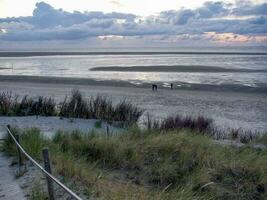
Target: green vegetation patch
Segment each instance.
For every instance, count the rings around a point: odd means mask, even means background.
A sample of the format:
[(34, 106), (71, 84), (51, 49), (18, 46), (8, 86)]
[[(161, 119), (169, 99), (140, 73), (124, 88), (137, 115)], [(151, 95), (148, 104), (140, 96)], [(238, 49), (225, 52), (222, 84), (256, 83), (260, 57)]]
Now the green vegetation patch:
[[(54, 167), (58, 173), (67, 180), (78, 181), (82, 183), (86, 195), (91, 197), (105, 199), (266, 199), (267, 175), (267, 149), (254, 149), (247, 145), (241, 148), (216, 145), (212, 139), (195, 131), (186, 129), (165, 131), (142, 131), (136, 129), (130, 129), (124, 134), (107, 136), (93, 133), (83, 134), (76, 131), (68, 133), (60, 131), (50, 140), (45, 140), (36, 129), (23, 131), (15, 130), (22, 133), (21, 141), (26, 150), (39, 159), (39, 153), (43, 146), (49, 146)], [(15, 155), (14, 149), (8, 139), (3, 145), (3, 149), (9, 153)]]

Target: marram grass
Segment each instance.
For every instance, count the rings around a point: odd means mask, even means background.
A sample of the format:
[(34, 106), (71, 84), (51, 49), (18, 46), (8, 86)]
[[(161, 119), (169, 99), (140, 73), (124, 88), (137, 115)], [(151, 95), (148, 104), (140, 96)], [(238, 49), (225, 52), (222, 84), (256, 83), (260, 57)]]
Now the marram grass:
[[(60, 131), (50, 140), (44, 139), (37, 129), (23, 130), (13, 130), (21, 135), (21, 142), (27, 151), (37, 159), (41, 159), (39, 153), (44, 146), (48, 146), (52, 157), (54, 170), (67, 181), (77, 181), (82, 184), (84, 194), (90, 197), (98, 199), (266, 199), (267, 175), (267, 149), (254, 149), (247, 145), (241, 148), (226, 147), (215, 144), (211, 138), (188, 129), (172, 130), (163, 132), (154, 130), (142, 131), (135, 128), (120, 135), (109, 136), (91, 133), (83, 134), (77, 131), (69, 133)], [(2, 149), (11, 155), (15, 155), (16, 149), (12, 147), (12, 143), (8, 139), (3, 145)]]

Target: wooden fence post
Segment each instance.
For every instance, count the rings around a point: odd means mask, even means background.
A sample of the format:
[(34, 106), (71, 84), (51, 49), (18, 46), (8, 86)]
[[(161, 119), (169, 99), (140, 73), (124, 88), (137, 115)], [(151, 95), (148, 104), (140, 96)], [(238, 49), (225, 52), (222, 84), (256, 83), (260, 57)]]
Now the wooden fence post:
[[(46, 148), (45, 147), (42, 151), (44, 163), (44, 166), (45, 170), (51, 174), (51, 168), (50, 163), (49, 150)], [(47, 181), (47, 185), (48, 189), (49, 197), (50, 200), (54, 200), (55, 199), (54, 196), (53, 183), (51, 179), (49, 178), (51, 177), (46, 176)]]

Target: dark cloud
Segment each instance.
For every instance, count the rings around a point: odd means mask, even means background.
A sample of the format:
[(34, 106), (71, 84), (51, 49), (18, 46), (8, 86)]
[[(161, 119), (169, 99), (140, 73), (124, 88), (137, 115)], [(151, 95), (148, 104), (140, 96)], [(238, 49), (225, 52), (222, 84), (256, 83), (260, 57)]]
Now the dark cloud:
[(177, 25), (183, 25), (187, 24), (190, 20), (194, 19), (195, 20), (202, 19), (206, 19), (216, 17), (221, 17), (226, 16), (231, 12), (230, 8), (233, 4), (228, 4), (221, 2), (213, 2), (207, 1), (209, 2), (205, 2), (203, 6), (194, 10), (188, 9), (181, 9), (176, 11), (174, 10), (161, 12), (160, 17), (163, 21)]
[[(32, 16), (27, 17), (9, 18), (0, 19), (0, 41), (31, 41), (54, 40), (73, 40), (106, 35), (139, 36), (149, 36), (158, 35), (165, 39), (167, 34), (167, 36), (183, 35), (182, 39), (188, 39), (197, 40), (206, 32), (228, 33), (249, 35), (258, 34), (263, 35), (267, 33), (267, 27), (266, 4), (255, 5), (248, 1), (238, 2), (235, 4), (228, 4), (221, 1), (213, 2), (208, 1), (199, 8), (195, 9), (184, 9), (165, 11), (156, 16), (151, 16), (145, 19), (140, 20), (137, 15), (120, 13), (115, 12), (106, 14), (102, 12), (81, 12), (77, 11), (71, 12), (67, 12), (61, 9), (56, 9), (44, 2), (37, 3)], [(248, 19), (226, 19), (229, 15), (244, 16), (253, 16)]]
[(240, 16), (257, 15), (267, 15), (267, 3), (264, 3), (259, 5), (255, 5), (250, 2), (246, 2), (244, 3), (240, 2), (236, 5), (238, 6), (234, 9), (233, 8), (232, 14)]
[(250, 23), (253, 24), (259, 25), (263, 25), (267, 24), (267, 17), (261, 16), (262, 17), (255, 18), (250, 20)]
[(182, 9), (178, 11), (172, 11), (174, 10), (161, 12), (160, 18), (164, 21), (165, 21), (172, 24), (178, 25), (182, 25), (187, 24), (188, 21), (195, 16), (195, 14), (192, 10), (188, 9)]
[(170, 34), (170, 33), (174, 34), (176, 32), (172, 32), (172, 28), (170, 25), (154, 24), (145, 24), (147, 23), (138, 24), (134, 22), (126, 22), (122, 24), (116, 23), (110, 19), (93, 19), (89, 21), (82, 24), (77, 24), (67, 27), (58, 26), (52, 29), (48, 28), (44, 29), (39, 29), (32, 31), (31, 29), (27, 30), (10, 32), (9, 34), (4, 34), (0, 35), (0, 39), (10, 41), (24, 41), (47, 40), (72, 40), (85, 38), (90, 37), (95, 37), (105, 35), (121, 35), (125, 36), (148, 35), (153, 35)]
[(195, 11), (198, 18), (209, 18), (214, 17), (225, 16), (229, 14), (230, 12), (230, 8), (232, 4), (227, 4), (223, 2), (205, 2), (203, 6)]

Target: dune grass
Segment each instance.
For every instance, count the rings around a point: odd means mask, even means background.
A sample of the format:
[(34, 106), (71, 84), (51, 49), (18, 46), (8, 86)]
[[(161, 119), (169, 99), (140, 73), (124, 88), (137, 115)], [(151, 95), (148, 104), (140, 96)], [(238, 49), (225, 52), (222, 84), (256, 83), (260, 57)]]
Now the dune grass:
[(67, 98), (61, 103), (59, 107), (60, 107), (59, 116), (64, 117), (88, 118), (105, 120), (109, 122), (123, 122), (127, 125), (131, 125), (137, 122), (139, 118), (143, 113), (143, 110), (132, 104), (126, 101), (122, 101), (115, 106), (112, 101), (103, 96), (91, 97), (89, 100), (85, 99), (79, 90), (73, 90), (71, 96)]
[[(20, 143), (22, 147), (26, 149), (27, 153), (33, 157), (40, 160), (41, 158), (41, 152), (42, 150), (48, 142), (43, 136), (40, 132), (40, 130), (36, 128), (26, 129), (19, 129), (12, 127), (11, 126), (11, 131), (14, 136), (19, 136), (19, 143)], [(1, 150), (4, 150), (8, 155), (12, 156), (16, 156), (17, 154), (17, 149), (14, 142), (9, 134), (6, 134), (4, 142), (1, 146)], [(22, 158), (25, 159), (25, 157)]]
[(201, 133), (206, 134), (208, 133), (212, 135), (211, 131), (212, 127), (212, 120), (203, 116), (196, 116), (198, 117), (188, 116), (184, 117), (178, 114), (174, 116), (170, 116), (160, 121), (155, 120), (151, 118), (149, 114), (148, 114), (146, 119), (147, 129), (160, 130), (165, 130), (163, 131), (170, 130), (183, 129), (185, 128), (197, 131)]
[[(248, 146), (240, 148), (225, 147), (214, 144), (212, 139), (206, 135), (201, 134), (196, 130), (185, 129), (164, 131), (154, 130), (141, 131), (135, 127), (122, 134), (108, 136), (101, 134), (90, 133), (85, 134), (75, 131), (68, 133), (60, 131), (50, 140), (43, 138), (37, 129), (23, 130), (13, 130), (21, 135), (21, 142), (27, 151), (36, 158), (40, 160), (39, 153), (44, 145), (50, 148), (54, 168), (58, 174), (68, 180), (81, 182), (86, 195), (94, 198), (105, 199), (265, 199), (267, 195), (267, 149), (254, 149)], [(14, 156), (16, 151), (9, 139), (3, 145), (3, 150)]]
[(79, 90), (73, 90), (70, 97), (66, 97), (64, 101), (56, 104), (54, 99), (41, 96), (35, 98), (31, 97), (25, 96), (20, 99), (18, 95), (14, 95), (10, 92), (4, 92), (0, 93), (0, 116), (28, 116), (32, 115), (51, 116), (57, 116), (69, 118), (99, 119), (104, 120), (111, 123), (114, 122), (121, 122), (125, 125), (129, 126), (137, 122), (140, 116), (143, 114), (144, 110), (139, 108), (133, 104), (124, 100), (115, 105), (111, 100), (105, 97), (101, 96), (93, 97), (86, 99)]
[(19, 100), (19, 96), (18, 95), (14, 95), (10, 92), (3, 92), (1, 93), (0, 94), (0, 115), (9, 116), (18, 116), (37, 115), (48, 116), (52, 116), (56, 115), (56, 105), (55, 101), (51, 98), (49, 98), (41, 96), (35, 98), (31, 97), (29, 97), (26, 95)]
[(248, 144), (257, 141), (263, 144), (267, 144), (266, 137), (267, 133), (249, 130), (243, 130), (242, 128), (234, 129), (223, 130), (219, 129), (213, 124), (213, 120), (204, 116), (198, 115), (200, 116), (183, 116), (179, 114), (173, 115), (161, 120), (156, 120), (151, 117), (148, 112), (145, 123), (148, 130), (164, 132), (174, 130), (188, 129), (192, 131), (196, 132), (201, 135), (209, 136), (215, 139), (228, 139), (239, 142), (244, 144)]

